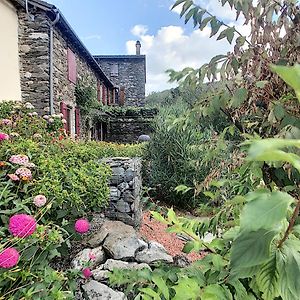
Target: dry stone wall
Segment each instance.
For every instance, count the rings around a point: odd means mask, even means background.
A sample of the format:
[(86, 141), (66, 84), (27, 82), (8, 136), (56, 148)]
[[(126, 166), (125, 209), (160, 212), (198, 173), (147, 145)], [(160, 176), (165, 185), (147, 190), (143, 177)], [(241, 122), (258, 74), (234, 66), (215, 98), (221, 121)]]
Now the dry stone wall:
[(105, 213), (107, 217), (114, 220), (118, 220), (135, 227), (140, 227), (142, 213), (141, 196), (142, 179), (141, 174), (141, 158), (130, 158), (116, 157), (101, 160), (110, 166), (112, 171), (112, 176), (109, 184), (110, 188), (110, 197), (109, 206)]

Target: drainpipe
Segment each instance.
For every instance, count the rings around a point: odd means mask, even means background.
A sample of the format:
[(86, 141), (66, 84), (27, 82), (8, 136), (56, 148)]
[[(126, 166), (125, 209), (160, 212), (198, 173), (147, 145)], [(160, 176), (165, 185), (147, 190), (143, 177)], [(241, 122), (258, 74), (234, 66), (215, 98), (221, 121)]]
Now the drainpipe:
[(54, 71), (53, 49), (54, 42), (53, 35), (53, 29), (55, 25), (56, 25), (60, 18), (60, 14), (58, 10), (55, 10), (56, 16), (54, 21), (49, 24), (49, 31), (50, 29), (49, 37), (49, 75), (50, 95), (50, 114), (52, 115), (55, 113), (54, 108), (54, 91), (53, 85), (54, 87), (53, 75)]

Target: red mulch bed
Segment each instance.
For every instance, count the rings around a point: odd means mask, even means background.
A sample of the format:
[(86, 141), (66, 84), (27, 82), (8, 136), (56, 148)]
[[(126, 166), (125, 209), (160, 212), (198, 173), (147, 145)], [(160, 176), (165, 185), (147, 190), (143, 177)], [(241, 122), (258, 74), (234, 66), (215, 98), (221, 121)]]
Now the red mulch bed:
[(179, 255), (181, 256), (185, 256), (192, 262), (201, 259), (206, 255), (203, 253), (198, 253), (192, 252), (188, 254), (183, 253), (182, 250), (185, 243), (177, 237), (175, 233), (170, 233), (166, 232), (167, 227), (168, 226), (152, 218), (150, 220), (150, 212), (144, 212), (142, 224), (140, 230), (140, 235), (144, 238), (149, 241), (155, 241), (163, 245), (169, 254), (173, 256)]

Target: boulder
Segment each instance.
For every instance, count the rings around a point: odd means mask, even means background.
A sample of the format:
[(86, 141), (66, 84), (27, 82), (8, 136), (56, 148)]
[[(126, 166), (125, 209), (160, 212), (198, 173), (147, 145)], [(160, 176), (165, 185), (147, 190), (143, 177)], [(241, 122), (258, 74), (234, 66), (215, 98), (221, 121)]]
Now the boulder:
[(84, 294), (85, 299), (90, 300), (125, 300), (127, 299), (124, 293), (115, 291), (104, 284), (98, 282), (94, 280), (91, 280), (82, 286), (82, 287)]
[(74, 258), (71, 263), (72, 267), (77, 270), (81, 270), (85, 267), (87, 262), (90, 262), (90, 267), (92, 268), (102, 263), (106, 260), (105, 252), (104, 252), (102, 247), (101, 246), (93, 249), (87, 248), (79, 252)]
[(131, 236), (126, 236), (120, 233), (116, 232), (113, 234), (109, 234), (105, 241), (103, 245), (104, 249), (108, 252), (111, 257), (118, 260), (130, 260), (134, 258), (137, 251), (144, 249), (147, 247), (147, 243), (139, 239), (138, 238), (136, 234)]
[(109, 259), (102, 265), (101, 265), (99, 269), (101, 268), (104, 270), (113, 271), (113, 269), (125, 269), (138, 270), (146, 268), (150, 270), (151, 270), (150, 266), (148, 264), (142, 263), (130, 262), (126, 262), (118, 260)]
[(101, 265), (101, 267), (100, 267), (96, 269), (92, 270), (93, 278), (98, 281), (104, 281), (108, 279), (109, 277), (110, 272), (107, 270), (103, 270)]
[(173, 263), (173, 259), (171, 255), (169, 255), (164, 247), (160, 244), (156, 242), (151, 241), (150, 243), (149, 241), (148, 247), (136, 252), (135, 259), (139, 262), (143, 262), (151, 265), (152, 264), (156, 262), (160, 262)]
[(100, 228), (97, 233), (96, 233), (89, 239), (88, 244), (92, 247), (96, 247), (104, 243), (105, 239), (110, 235), (114, 235), (124, 237), (132, 236), (136, 236), (136, 233), (133, 227), (125, 224), (123, 222), (117, 221), (105, 221)]

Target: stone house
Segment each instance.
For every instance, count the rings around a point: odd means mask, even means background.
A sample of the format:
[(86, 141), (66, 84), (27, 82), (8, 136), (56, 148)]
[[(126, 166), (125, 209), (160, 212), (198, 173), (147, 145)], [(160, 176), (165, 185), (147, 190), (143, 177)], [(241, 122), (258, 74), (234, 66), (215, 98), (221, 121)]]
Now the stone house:
[(116, 141), (121, 141), (122, 130), (128, 130), (132, 141), (136, 140), (138, 135), (145, 133), (143, 117), (113, 118), (107, 118), (108, 121), (88, 121), (83, 118), (76, 103), (75, 90), (78, 84), (93, 88), (96, 92), (98, 101), (104, 105), (119, 105), (140, 107), (145, 105), (145, 91), (146, 73), (145, 56), (140, 54), (141, 45), (139, 40), (136, 45), (136, 55), (93, 56), (82, 43), (61, 12), (53, 5), (41, 0), (0, 0), (0, 28), (6, 28), (0, 31), (0, 41), (6, 41), (1, 43), (0, 50), (0, 100), (17, 100), (32, 103), (40, 114), (56, 114), (62, 112), (67, 122), (64, 129), (73, 137), (78, 136), (90, 139)]
[(145, 55), (141, 55), (140, 52), (141, 45), (138, 40), (136, 43), (136, 55), (99, 55), (93, 56), (98, 63), (104, 72), (107, 76), (115, 85), (119, 87), (119, 92), (118, 103), (121, 105), (139, 107), (145, 106), (145, 94), (146, 72), (146, 59)]
[(65, 130), (72, 136), (80, 135), (81, 122), (79, 109), (76, 105), (75, 92), (76, 84), (81, 81), (86, 85), (94, 87), (97, 92), (97, 99), (104, 104), (115, 104), (116, 86), (105, 74), (94, 58), (80, 40), (60, 11), (55, 6), (39, 0), (0, 0), (0, 20), (1, 28), (9, 28), (7, 32), (3, 30), (0, 31), (0, 39), (8, 42), (0, 45), (1, 62), (0, 79), (7, 78), (0, 83), (0, 98), (4, 100), (20, 100), (31, 102), (39, 113), (44, 114), (48, 113), (52, 114), (62, 112), (67, 122)]

